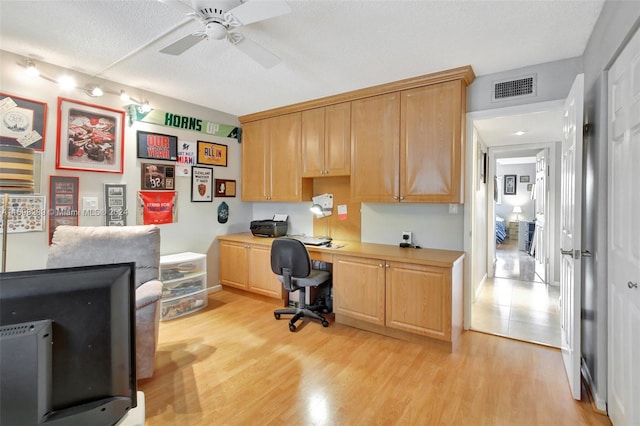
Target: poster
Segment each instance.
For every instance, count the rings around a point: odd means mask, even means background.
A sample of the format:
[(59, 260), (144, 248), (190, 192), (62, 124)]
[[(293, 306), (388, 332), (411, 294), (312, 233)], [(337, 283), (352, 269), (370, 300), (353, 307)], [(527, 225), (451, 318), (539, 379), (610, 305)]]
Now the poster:
[(126, 184), (113, 184), (105, 183), (104, 186), (105, 208), (105, 226), (126, 226), (126, 221), (128, 212), (126, 205)]
[[(47, 217), (46, 213), (45, 196), (25, 194), (26, 195), (10, 194), (8, 201), (8, 219), (7, 223), (8, 233), (16, 233), (40, 231), (44, 231), (44, 223)], [(2, 197), (2, 207), (0, 213), (4, 215), (4, 200)], [(0, 233), (4, 232), (2, 221), (0, 219)]]
[(178, 141), (178, 159), (176, 165), (176, 176), (180, 176), (185, 177), (191, 176), (191, 167), (196, 164), (196, 143), (192, 142), (184, 141)]
[(141, 163), (141, 170), (142, 174), (141, 179), (141, 189), (146, 190), (175, 190), (175, 183), (174, 179), (175, 175), (175, 166), (157, 163)]
[(49, 244), (50, 244), (55, 230), (58, 226), (63, 225), (78, 226), (78, 206), (79, 178), (66, 176), (50, 176), (50, 187), (49, 232)]

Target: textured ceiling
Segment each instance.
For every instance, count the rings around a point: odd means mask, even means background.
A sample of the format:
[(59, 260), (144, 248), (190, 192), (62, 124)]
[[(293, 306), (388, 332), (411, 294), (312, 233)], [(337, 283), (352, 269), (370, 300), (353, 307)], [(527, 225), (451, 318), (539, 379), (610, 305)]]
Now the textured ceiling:
[(464, 65), (471, 65), (477, 76), (581, 55), (603, 4), (601, 0), (587, 1), (343, 1), (293, 0), (288, 2), (292, 10), (290, 14), (242, 27), (240, 32), (282, 58), (282, 63), (266, 70), (225, 41), (203, 41), (180, 56), (162, 55), (159, 50), (185, 35), (202, 28), (173, 5), (153, 0), (66, 1), (0, 0), (0, 49), (232, 114), (241, 115)]

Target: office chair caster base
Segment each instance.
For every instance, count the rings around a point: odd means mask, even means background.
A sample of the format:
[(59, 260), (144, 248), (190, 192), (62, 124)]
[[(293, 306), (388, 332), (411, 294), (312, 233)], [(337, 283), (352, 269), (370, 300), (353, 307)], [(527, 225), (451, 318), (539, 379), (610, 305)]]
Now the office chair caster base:
[(296, 331), (296, 327), (295, 325), (290, 323), (289, 325), (289, 329), (291, 332), (295, 332)]
[(328, 321), (324, 320), (325, 321), (321, 321), (323, 322), (321, 323), (323, 327), (326, 327), (324, 328), (328, 327), (329, 324)]
[(281, 314), (277, 313), (274, 312), (274, 316), (276, 320), (279, 320), (281, 318)]

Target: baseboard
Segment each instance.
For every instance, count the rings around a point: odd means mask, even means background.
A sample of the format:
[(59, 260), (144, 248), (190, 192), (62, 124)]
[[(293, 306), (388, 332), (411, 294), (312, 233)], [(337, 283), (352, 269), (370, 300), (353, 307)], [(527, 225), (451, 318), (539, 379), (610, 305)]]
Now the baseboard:
[(207, 292), (210, 293), (212, 293), (217, 292), (222, 290), (222, 286), (219, 284), (212, 286), (207, 288)]
[(606, 401), (596, 395), (593, 391), (595, 387), (590, 373), (585, 363), (584, 359), (581, 359), (581, 375), (585, 390), (593, 411), (597, 413), (602, 415), (607, 416)]

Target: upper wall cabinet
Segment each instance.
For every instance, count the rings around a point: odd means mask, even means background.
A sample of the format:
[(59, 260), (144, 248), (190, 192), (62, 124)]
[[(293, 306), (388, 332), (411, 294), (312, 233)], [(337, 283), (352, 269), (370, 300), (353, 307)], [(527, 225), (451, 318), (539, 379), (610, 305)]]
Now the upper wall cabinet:
[(294, 113), (250, 122), (245, 124), (243, 128), (242, 153), (242, 201), (302, 201), (310, 197), (310, 189), (305, 192), (299, 170), (301, 143), (301, 113)]
[[(351, 202), (386, 202), (462, 203), (463, 162), (466, 104), (466, 87), (476, 78), (470, 66), (465, 66), (266, 111), (241, 117), (240, 122), (244, 124), (243, 161), (243, 200), (251, 201), (275, 199), (270, 191), (274, 191), (272, 165), (282, 164), (282, 158), (292, 161), (295, 153), (300, 157), (298, 170), (289, 170), (289, 176), (297, 180), (292, 187), (282, 186), (283, 191), (291, 191), (288, 195), (281, 193), (277, 198), (283, 201), (298, 201), (310, 180), (301, 177), (350, 176)], [(277, 119), (283, 120), (283, 136), (289, 135), (293, 141), (292, 123), (287, 120), (290, 115), (300, 118), (299, 147), (287, 146), (289, 156), (274, 160), (271, 146)], [(245, 158), (245, 152), (250, 145), (254, 145), (247, 156), (263, 151), (265, 164), (261, 164), (259, 158)], [(262, 183), (269, 188), (250, 194), (257, 190), (256, 183)], [(251, 142), (260, 135), (269, 140), (262, 142)], [(261, 129), (266, 124), (270, 129)]]
[(350, 133), (351, 113), (351, 104), (347, 102), (320, 108), (311, 109), (302, 112), (302, 177), (348, 176), (350, 172), (351, 137)]

